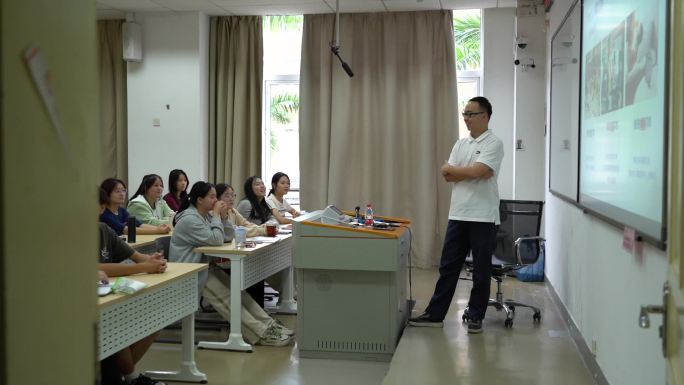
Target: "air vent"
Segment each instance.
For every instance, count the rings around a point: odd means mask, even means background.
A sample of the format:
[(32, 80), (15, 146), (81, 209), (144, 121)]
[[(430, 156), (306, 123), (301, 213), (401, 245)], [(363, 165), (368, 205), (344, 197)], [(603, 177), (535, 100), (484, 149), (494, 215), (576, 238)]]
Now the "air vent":
[(387, 344), (383, 343), (352, 341), (339, 341), (321, 340), (317, 340), (317, 346), (318, 350), (331, 351), (361, 352), (374, 353), (384, 353), (388, 352)]

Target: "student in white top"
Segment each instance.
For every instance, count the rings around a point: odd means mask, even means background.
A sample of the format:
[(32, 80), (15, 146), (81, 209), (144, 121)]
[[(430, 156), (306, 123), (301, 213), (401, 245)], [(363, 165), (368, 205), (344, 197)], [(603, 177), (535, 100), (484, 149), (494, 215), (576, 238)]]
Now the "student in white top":
[(280, 224), (288, 224), (293, 223), (291, 219), (286, 217), (285, 214), (288, 213), (294, 218), (300, 215), (300, 213), (289, 205), (284, 196), (289, 192), (290, 186), (290, 180), (288, 175), (282, 172), (278, 172), (272, 176), (271, 187), (268, 197), (266, 198), (266, 202), (271, 210), (272, 215), (275, 217)]
[(468, 313), (464, 316), (468, 321), (468, 333), (478, 333), (482, 332), (482, 320), (487, 309), (490, 290), (491, 268), (491, 258), (496, 246), (496, 227), (499, 223), (499, 198), (496, 178), (498, 174), (503, 156), (503, 142), (488, 129), (488, 124), (493, 111), (491, 105), (485, 97), (474, 97), (468, 102), (462, 114), (471, 135), (457, 141), (453, 148), (449, 160), (440, 168), (445, 181), (452, 183), (452, 191), (448, 225), (443, 246), (439, 269), (440, 275), (433, 295), (428, 306), (420, 316), (409, 319), (409, 325), (441, 327), (452, 300), (463, 264), (468, 254), (472, 252), (473, 262), (473, 284), (468, 305)]

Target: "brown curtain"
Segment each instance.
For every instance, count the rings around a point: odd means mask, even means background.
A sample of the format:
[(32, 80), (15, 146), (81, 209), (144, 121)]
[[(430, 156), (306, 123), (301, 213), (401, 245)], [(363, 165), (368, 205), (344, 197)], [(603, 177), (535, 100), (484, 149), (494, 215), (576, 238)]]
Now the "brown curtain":
[(101, 20), (97, 22), (99, 48), (99, 68), (100, 122), (101, 138), (100, 145), (101, 171), (100, 179), (108, 177), (117, 177), (127, 182), (128, 161), (127, 130), (127, 70), (126, 63), (123, 59), (122, 20)]
[(212, 17), (210, 23), (210, 49), (209, 80), (210, 96), (209, 107), (209, 180), (216, 183), (227, 182), (239, 187), (251, 175), (260, 173), (261, 169), (262, 92), (263, 76), (262, 60), (263, 52), (262, 18), (258, 16), (231, 16), (227, 17)]
[(372, 202), (376, 214), (409, 218), (412, 222), (414, 264), (422, 267), (433, 266), (438, 263), (448, 216), (450, 189), (438, 172), (458, 137), (458, 118), (454, 45), (451, 11), (345, 14), (340, 16), (340, 54), (351, 66), (356, 76), (349, 78), (330, 51), (329, 42), (333, 40), (334, 14), (304, 16), (300, 84), (300, 160), (302, 209), (317, 210), (331, 203), (348, 210)]

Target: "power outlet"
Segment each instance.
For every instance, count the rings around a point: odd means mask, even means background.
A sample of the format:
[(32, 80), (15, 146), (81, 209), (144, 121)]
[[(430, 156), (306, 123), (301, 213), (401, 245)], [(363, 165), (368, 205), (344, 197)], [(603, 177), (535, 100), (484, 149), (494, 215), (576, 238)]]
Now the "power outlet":
[(592, 339), (591, 344), (591, 353), (595, 356), (597, 356), (598, 343), (596, 339)]

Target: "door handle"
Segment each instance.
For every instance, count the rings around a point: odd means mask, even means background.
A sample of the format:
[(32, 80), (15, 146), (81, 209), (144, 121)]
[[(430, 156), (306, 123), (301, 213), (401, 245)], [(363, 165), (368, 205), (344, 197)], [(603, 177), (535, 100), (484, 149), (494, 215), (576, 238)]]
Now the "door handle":
[(662, 341), (662, 353), (666, 358), (667, 348), (665, 334), (667, 327), (667, 305), (670, 293), (669, 283), (666, 281), (663, 286), (662, 293), (662, 298), (663, 302), (662, 305), (642, 305), (639, 315), (639, 326), (646, 329), (650, 327), (650, 321), (649, 314), (663, 314), (663, 319), (662, 324), (659, 328), (659, 335)]

